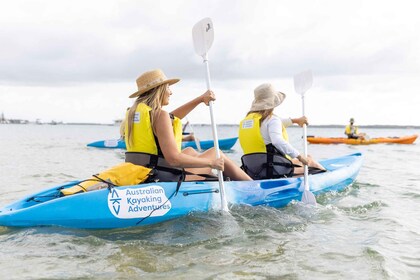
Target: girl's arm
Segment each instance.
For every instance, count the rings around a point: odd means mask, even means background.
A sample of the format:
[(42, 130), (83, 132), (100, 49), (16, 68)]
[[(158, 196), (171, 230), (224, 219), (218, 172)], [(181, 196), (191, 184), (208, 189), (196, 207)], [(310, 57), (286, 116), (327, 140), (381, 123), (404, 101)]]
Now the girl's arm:
[(224, 162), (222, 158), (216, 159), (209, 159), (189, 156), (180, 152), (177, 147), (169, 114), (165, 111), (161, 110), (159, 112), (155, 112), (154, 118), (155, 120), (154, 126), (157, 138), (158, 138), (161, 149), (165, 159), (171, 166), (175, 167), (188, 168), (192, 168), (209, 167), (215, 169), (224, 170)]
[(202, 102), (208, 105), (210, 101), (214, 101), (215, 100), (215, 96), (213, 92), (209, 90), (205, 92), (205, 93), (190, 101), (176, 109), (171, 112), (173, 115), (181, 119), (182, 119), (187, 115), (197, 106)]

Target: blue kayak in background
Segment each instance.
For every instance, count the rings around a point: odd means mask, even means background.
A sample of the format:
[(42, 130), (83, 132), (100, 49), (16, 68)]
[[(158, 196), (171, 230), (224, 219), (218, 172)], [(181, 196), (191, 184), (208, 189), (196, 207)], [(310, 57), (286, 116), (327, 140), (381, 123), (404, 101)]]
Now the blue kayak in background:
[[(89, 147), (103, 148), (116, 149), (126, 149), (126, 145), (124, 140), (118, 139), (111, 139), (109, 140), (104, 140), (93, 142), (86, 145)], [(218, 140), (219, 145), (219, 149), (224, 150), (228, 150), (232, 148), (235, 144), (238, 138), (237, 136), (232, 138), (226, 138)], [(206, 150), (214, 146), (214, 140), (200, 140), (199, 143), (201, 149)], [(182, 143), (182, 149), (187, 147), (191, 147), (197, 150), (197, 145), (195, 141), (187, 141)]]
[[(215, 181), (203, 181), (183, 182), (177, 190), (177, 182), (158, 182), (128, 186), (112, 187), (65, 196), (60, 195), (62, 189), (72, 187), (82, 181), (76, 181), (48, 189), (25, 197), (0, 209), (0, 226), (21, 227), (46, 226), (57, 226), (75, 228), (98, 229), (123, 228), (160, 223), (187, 215), (192, 212), (206, 212), (220, 209), (221, 205), (219, 189), (219, 183)], [(304, 190), (303, 177), (277, 179), (249, 181), (224, 181), (226, 199), (230, 206), (243, 204), (253, 206), (261, 206), (284, 207), (293, 200), (301, 200), (302, 194)], [(362, 164), (362, 153), (356, 153), (350, 155), (319, 161), (329, 171), (308, 176), (309, 180), (310, 190), (316, 195), (330, 191), (339, 191), (354, 183)]]

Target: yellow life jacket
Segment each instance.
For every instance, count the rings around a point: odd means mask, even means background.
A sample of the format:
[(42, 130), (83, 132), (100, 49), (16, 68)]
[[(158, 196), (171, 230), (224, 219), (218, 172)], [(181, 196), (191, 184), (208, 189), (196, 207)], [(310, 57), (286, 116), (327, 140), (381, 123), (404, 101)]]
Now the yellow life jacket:
[(259, 153), (266, 153), (266, 146), (263, 139), (262, 135), (260, 131), (260, 124), (261, 114), (255, 113), (251, 113), (246, 116), (246, 118), (241, 121), (239, 127), (239, 141), (244, 153), (244, 154)]
[(345, 134), (348, 135), (353, 135), (358, 133), (358, 127), (356, 126), (347, 125), (345, 129)]
[[(257, 113), (252, 113), (247, 115), (247, 117), (240, 122), (239, 131), (239, 141), (244, 153), (244, 154), (257, 153), (266, 153), (267, 151), (266, 144), (265, 144), (260, 130), (260, 126), (261, 114)], [(286, 128), (282, 124), (282, 134), (283, 138), (287, 143), (289, 138), (287, 132)]]
[[(251, 178), (255, 180), (291, 177), (294, 172), (294, 167), (289, 156), (285, 155), (285, 156), (270, 143), (267, 146), (264, 142), (260, 129), (261, 114), (257, 113), (250, 113), (245, 119), (240, 122), (239, 131), (239, 141), (244, 153), (241, 159), (242, 163), (241, 167)], [(287, 142), (288, 138), (286, 128), (282, 124), (282, 133), (283, 137)]]
[(122, 186), (136, 185), (142, 183), (148, 178), (150, 173), (152, 169), (143, 166), (135, 165), (134, 164), (125, 162), (115, 166), (94, 176), (89, 179), (82, 182), (74, 186), (67, 188), (61, 190), (61, 194), (65, 196), (88, 191), (96, 190), (108, 187), (108, 184), (103, 181), (109, 182), (113, 185)]
[[(139, 103), (137, 107), (134, 115), (131, 139), (133, 141), (129, 141), (128, 136), (128, 120), (125, 124), (126, 146), (128, 152), (139, 152), (151, 154), (158, 155), (160, 151), (153, 132), (150, 115), (151, 113), (151, 107), (143, 103)], [(182, 135), (182, 124), (180, 119), (174, 116), (173, 115), (172, 125), (175, 138), (177, 145), (178, 150), (181, 151)], [(126, 119), (128, 119), (128, 111), (127, 113)]]

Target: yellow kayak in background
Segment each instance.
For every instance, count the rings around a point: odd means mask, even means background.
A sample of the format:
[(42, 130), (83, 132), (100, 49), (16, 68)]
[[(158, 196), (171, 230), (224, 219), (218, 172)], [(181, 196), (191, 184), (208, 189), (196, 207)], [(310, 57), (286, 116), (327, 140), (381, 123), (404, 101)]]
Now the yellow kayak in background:
[(307, 141), (312, 144), (339, 144), (362, 145), (375, 144), (384, 143), (407, 144), (412, 144), (417, 139), (418, 135), (410, 135), (412, 136), (394, 137), (386, 137), (372, 138), (363, 140), (359, 139), (351, 139), (340, 137), (322, 137), (308, 136)]

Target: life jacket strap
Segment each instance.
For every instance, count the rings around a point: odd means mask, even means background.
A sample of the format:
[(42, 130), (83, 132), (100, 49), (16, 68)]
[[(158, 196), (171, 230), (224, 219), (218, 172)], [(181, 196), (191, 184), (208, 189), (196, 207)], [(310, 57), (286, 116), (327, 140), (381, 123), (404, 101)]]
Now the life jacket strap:
[(216, 176), (208, 174), (198, 174), (187, 171), (182, 168), (177, 168), (170, 166), (168, 162), (162, 156), (145, 153), (137, 152), (125, 152), (125, 161), (133, 163), (133, 164), (145, 166), (153, 169), (153, 174), (149, 178), (148, 182), (157, 181), (157, 180), (162, 181), (179, 182), (179, 180), (185, 181), (185, 175), (196, 175), (204, 178), (209, 181), (213, 180), (217, 180)]

